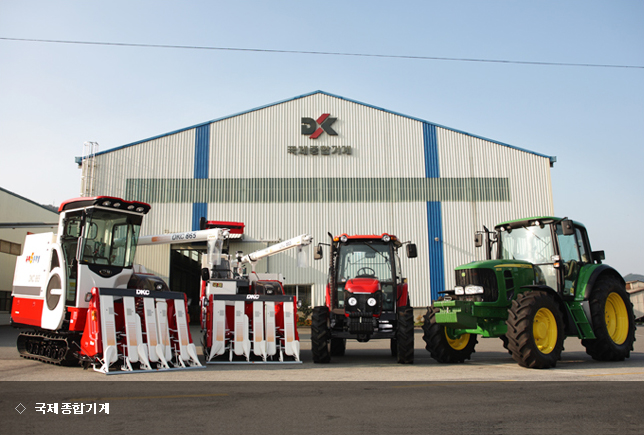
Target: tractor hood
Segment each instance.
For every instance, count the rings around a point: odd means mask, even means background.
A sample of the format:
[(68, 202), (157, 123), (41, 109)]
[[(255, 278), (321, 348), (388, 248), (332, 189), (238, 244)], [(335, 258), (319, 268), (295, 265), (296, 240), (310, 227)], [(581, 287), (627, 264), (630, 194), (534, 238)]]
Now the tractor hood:
[(344, 290), (351, 293), (366, 293), (373, 294), (381, 289), (380, 284), (378, 280), (374, 278), (354, 278), (347, 281), (345, 285)]
[(459, 266), (454, 270), (479, 269), (491, 269), (495, 268), (499, 269), (508, 268), (521, 268), (532, 269), (533, 265), (529, 262), (521, 260), (490, 260), (476, 261)]
[(487, 260), (465, 264), (455, 269), (455, 297), (461, 299), (472, 300), (480, 302), (494, 303), (499, 302), (505, 304), (509, 295), (526, 285), (535, 284), (535, 268), (531, 263), (519, 260)]

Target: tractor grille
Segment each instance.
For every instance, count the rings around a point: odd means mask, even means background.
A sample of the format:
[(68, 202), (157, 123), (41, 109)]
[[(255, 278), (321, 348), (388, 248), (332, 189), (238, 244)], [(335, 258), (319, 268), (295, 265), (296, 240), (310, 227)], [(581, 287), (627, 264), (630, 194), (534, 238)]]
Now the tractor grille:
[[(498, 286), (495, 272), (491, 269), (467, 269), (463, 270), (455, 270), (456, 280), (456, 285), (464, 287), (468, 285), (476, 285), (484, 287), (483, 302), (495, 302), (498, 298)], [(471, 298), (471, 296), (455, 296), (456, 299)]]
[[(358, 294), (345, 292), (344, 304), (345, 312), (348, 316), (348, 329), (351, 334), (372, 334), (378, 323), (377, 318), (380, 314), (382, 309), (382, 291), (378, 291), (372, 294)], [(356, 298), (356, 304), (352, 305), (348, 302), (352, 298)], [(375, 299), (375, 305), (369, 305), (368, 299)]]
[(349, 318), (349, 332), (352, 334), (373, 334), (376, 323), (374, 322), (374, 318), (370, 316), (368, 317), (358, 314), (352, 314)]

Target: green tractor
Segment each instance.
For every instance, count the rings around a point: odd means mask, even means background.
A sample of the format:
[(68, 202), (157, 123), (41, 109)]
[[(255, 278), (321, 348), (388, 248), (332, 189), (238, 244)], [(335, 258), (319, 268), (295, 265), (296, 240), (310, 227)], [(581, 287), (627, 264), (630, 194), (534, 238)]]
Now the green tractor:
[[(566, 335), (579, 337), (588, 354), (597, 361), (619, 361), (629, 357), (635, 340), (635, 328), (633, 310), (623, 279), (615, 269), (603, 264), (604, 251), (591, 251), (586, 229), (580, 222), (552, 217), (536, 217), (500, 223), (492, 233), (486, 228), (475, 235), (476, 247), (486, 246), (486, 260), (469, 263), (455, 268), (456, 284), (455, 289), (442, 292), (443, 296), (433, 302), (424, 318), (424, 340), (432, 358), (442, 363), (458, 363), (470, 358), (477, 343), (477, 336), (501, 338), (506, 349), (521, 366), (532, 368), (546, 368), (555, 367), (563, 349), (563, 342)], [(492, 247), (496, 244), (496, 259), (492, 260)]]

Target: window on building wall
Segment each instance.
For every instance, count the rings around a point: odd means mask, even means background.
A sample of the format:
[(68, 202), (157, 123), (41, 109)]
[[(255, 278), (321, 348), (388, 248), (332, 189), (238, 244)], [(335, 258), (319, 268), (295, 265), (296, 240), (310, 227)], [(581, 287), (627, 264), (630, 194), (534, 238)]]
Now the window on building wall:
[(11, 292), (4, 291), (0, 291), (0, 312), (6, 311), (10, 311), (11, 307), (11, 300), (12, 302)]
[(18, 256), (21, 254), (21, 244), (18, 244), (3, 240), (0, 240), (0, 252)]
[(312, 285), (285, 285), (284, 290), (286, 295), (292, 295), (296, 296), (296, 300), (301, 302), (301, 307), (303, 308), (311, 306), (311, 297)]

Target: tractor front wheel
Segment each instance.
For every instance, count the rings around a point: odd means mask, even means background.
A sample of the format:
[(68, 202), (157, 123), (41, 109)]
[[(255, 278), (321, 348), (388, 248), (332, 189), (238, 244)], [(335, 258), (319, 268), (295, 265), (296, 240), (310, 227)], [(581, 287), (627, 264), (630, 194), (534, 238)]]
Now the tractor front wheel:
[(397, 315), (396, 348), (396, 352), (397, 362), (401, 364), (413, 364), (414, 360), (414, 329), (413, 308), (408, 306), (399, 308)]
[(563, 349), (564, 333), (563, 317), (560, 308), (554, 298), (544, 291), (528, 291), (517, 296), (508, 312), (507, 329), (508, 349), (514, 360), (524, 367), (541, 369), (555, 367)]
[(426, 344), (426, 349), (429, 351), (432, 358), (441, 363), (463, 363), (466, 359), (470, 359), (471, 354), (475, 352), (475, 347), (478, 341), (476, 335), (467, 333), (466, 334), (456, 335), (452, 329), (436, 322), (436, 314), (440, 309), (429, 306), (427, 314), (424, 317), (423, 332), (424, 330), (423, 339)]
[(329, 320), (329, 309), (325, 306), (319, 306), (314, 308), (312, 313), (311, 334), (311, 349), (314, 363), (330, 363), (329, 341), (330, 339)]
[(620, 361), (629, 357), (635, 340), (635, 329), (633, 307), (625, 288), (617, 278), (610, 276), (603, 276), (598, 279), (590, 297), (590, 307), (593, 329), (596, 339), (587, 339), (581, 340), (587, 352), (593, 359), (601, 361)]

